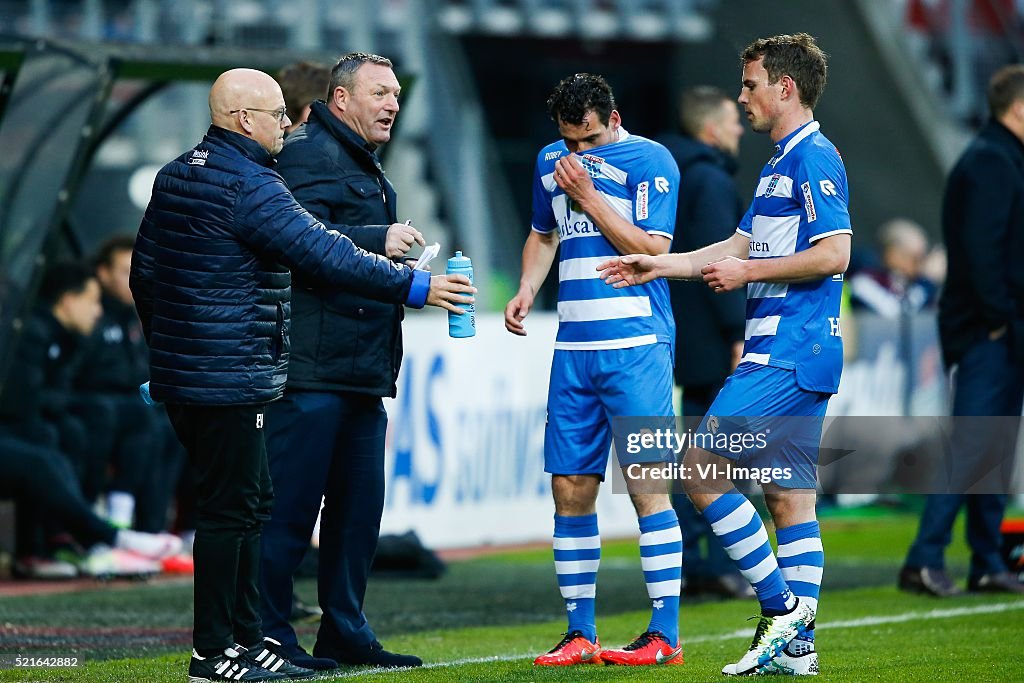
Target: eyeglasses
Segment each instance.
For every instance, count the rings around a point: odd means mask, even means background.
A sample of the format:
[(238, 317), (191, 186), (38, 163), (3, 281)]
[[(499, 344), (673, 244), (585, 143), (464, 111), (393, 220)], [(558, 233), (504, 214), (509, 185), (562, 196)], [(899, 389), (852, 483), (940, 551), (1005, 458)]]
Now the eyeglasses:
[(244, 110), (245, 111), (256, 111), (271, 114), (277, 119), (278, 123), (282, 123), (287, 116), (287, 112), (286, 108), (282, 108), (273, 110), (272, 110), (247, 107), (229, 111), (228, 114), (234, 114)]

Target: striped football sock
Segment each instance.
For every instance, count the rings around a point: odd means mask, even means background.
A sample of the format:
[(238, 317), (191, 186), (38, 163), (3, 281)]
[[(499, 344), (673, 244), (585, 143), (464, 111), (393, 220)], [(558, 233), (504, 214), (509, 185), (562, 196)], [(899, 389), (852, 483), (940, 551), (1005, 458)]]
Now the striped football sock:
[(638, 518), (641, 533), (639, 541), (642, 567), (647, 589), (652, 605), (652, 616), (647, 630), (662, 632), (674, 648), (678, 644), (679, 614), (682, 562), (682, 538), (677, 517), (673, 508), (647, 516)]
[[(824, 557), (819, 524), (816, 520), (778, 529), (776, 533), (778, 544), (778, 563), (783, 576), (793, 593), (817, 613), (817, 608), (824, 563)], [(811, 629), (800, 638), (814, 642), (814, 633)]]
[(795, 606), (796, 599), (783, 577), (771, 548), (766, 530), (755, 508), (736, 488), (717, 499), (702, 512), (729, 556), (736, 564), (740, 572), (753, 586), (765, 615), (775, 615), (787, 612)]
[(600, 560), (600, 539), (596, 514), (581, 516), (561, 516), (556, 514), (553, 541), (555, 568), (561, 594), (564, 600), (568, 618), (568, 631), (580, 630), (590, 642), (596, 642), (595, 602), (596, 588), (596, 577)]

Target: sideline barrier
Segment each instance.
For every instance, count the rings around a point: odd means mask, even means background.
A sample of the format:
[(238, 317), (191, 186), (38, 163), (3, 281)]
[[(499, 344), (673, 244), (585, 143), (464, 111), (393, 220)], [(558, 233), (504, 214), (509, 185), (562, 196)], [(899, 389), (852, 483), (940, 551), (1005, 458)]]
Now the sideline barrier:
[[(412, 528), (429, 548), (446, 548), (548, 541), (554, 524), (549, 477), (543, 470), (543, 443), (547, 389), (558, 315), (551, 313), (532, 313), (527, 320), (528, 337), (516, 337), (506, 331), (501, 313), (478, 314), (476, 338), (449, 339), (444, 317), (428, 313), (410, 316), (404, 324), (405, 355), (399, 380), (397, 400), (384, 400), (390, 417), (386, 454), (387, 496), (381, 533), (401, 533)], [(599, 502), (601, 533), (609, 537), (637, 534), (636, 518), (627, 495), (611, 495), (610, 487), (604, 487)]]

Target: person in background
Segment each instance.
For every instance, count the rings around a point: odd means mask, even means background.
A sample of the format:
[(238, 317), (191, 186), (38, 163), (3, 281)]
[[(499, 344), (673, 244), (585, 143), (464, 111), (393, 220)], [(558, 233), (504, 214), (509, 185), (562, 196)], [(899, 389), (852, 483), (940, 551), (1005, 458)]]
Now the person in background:
[[(745, 210), (734, 180), (740, 143), (744, 130), (736, 103), (727, 93), (710, 86), (696, 86), (685, 91), (680, 99), (679, 118), (681, 133), (660, 138), (680, 168), (680, 184), (675, 233), (670, 252), (686, 252), (727, 239), (735, 230)], [(741, 356), (744, 337), (746, 296), (739, 290), (718, 295), (702, 283), (673, 280), (668, 282), (673, 314), (676, 321), (675, 380), (682, 391), (682, 414), (686, 427), (695, 429)], [(754, 590), (734, 566), (706, 520), (696, 510), (684, 492), (675, 492), (671, 500), (678, 516), (683, 539), (685, 591), (692, 594), (711, 593), (727, 597), (754, 597)]]
[[(54, 539), (70, 531), (73, 541), (91, 550), (76, 562), (86, 574), (148, 574), (160, 571), (160, 564), (152, 562), (175, 554), (182, 547), (179, 539), (169, 535), (140, 534), (129, 530), (119, 534), (116, 527), (96, 517), (81, 490), (79, 477), (70, 458), (62, 452), (61, 423), (54, 421), (54, 411), (61, 411), (67, 406), (70, 384), (82, 343), (93, 331), (101, 314), (100, 287), (88, 265), (76, 262), (60, 262), (45, 272), (38, 295), (38, 305), (20, 338), (0, 402), (0, 466), (5, 474), (0, 478), (0, 496), (13, 498), (18, 502), (15, 574), (31, 578), (71, 578), (78, 572), (73, 563), (52, 557)], [(122, 553), (127, 550), (139, 550), (145, 557)]]
[(76, 565), (64, 561), (40, 556), (16, 557), (13, 571), (15, 576), (36, 579), (59, 579), (72, 578), (78, 574), (98, 577), (147, 576), (161, 572), (160, 562), (178, 553), (181, 548), (181, 540), (170, 534), (153, 534), (118, 528), (95, 514), (81, 493), (77, 478), (66, 457), (61, 453), (12, 436), (0, 426), (0, 466), (5, 474), (0, 479), (0, 499), (13, 499), (17, 505), (19, 544), (21, 548), (22, 516), (28, 514), (38, 519), (42, 518), (68, 532), (76, 543), (87, 549)]
[(907, 219), (898, 218), (888, 221), (879, 228), (877, 236), (881, 250), (882, 268), (864, 268), (850, 278), (851, 302), (855, 310), (868, 310), (888, 318), (898, 318), (902, 314), (912, 314), (933, 307), (937, 301), (938, 288), (934, 282), (924, 274), (924, 266), (929, 256), (929, 245), (926, 233), (920, 225)]
[[(1024, 594), (1024, 585), (1008, 569), (1003, 558), (1001, 527), (1008, 499), (1004, 492), (966, 493), (969, 487), (986, 476), (987, 462), (995, 462), (1006, 476), (1011, 470), (1019, 420), (1024, 402), (1024, 272), (1017, 260), (1024, 249), (1024, 65), (1010, 65), (996, 72), (988, 85), (989, 120), (957, 162), (947, 180), (942, 211), (943, 234), (948, 256), (948, 276), (939, 301), (939, 333), (945, 363), (951, 370), (954, 389), (951, 415), (957, 418), (950, 443), (954, 467), (950, 493), (928, 495), (916, 536), (897, 579), (901, 589), (945, 598), (961, 592), (945, 571), (944, 552), (951, 540), (952, 528), (961, 508), (966, 508), (966, 535), (972, 553), (967, 586), (970, 590)], [(981, 420), (982, 416), (1003, 416), (1002, 420)]]
[(276, 76), (282, 90), (291, 123), (286, 130), (286, 137), (307, 121), (312, 103), (323, 98), (331, 78), (331, 66), (311, 61), (302, 61), (282, 68)]
[(149, 358), (146, 343), (129, 287), (129, 279), (134, 236), (116, 234), (100, 246), (93, 260), (94, 273), (101, 288), (102, 313), (92, 333), (85, 342), (74, 377), (74, 389), (80, 400), (90, 404), (106, 404), (114, 418), (110, 436), (113, 479), (105, 484), (103, 502), (108, 519), (122, 528), (132, 527), (149, 532), (159, 532), (167, 529), (167, 513), (173, 488), (181, 472), (184, 456), (162, 408), (152, 408), (141, 401), (137, 387), (149, 379)]

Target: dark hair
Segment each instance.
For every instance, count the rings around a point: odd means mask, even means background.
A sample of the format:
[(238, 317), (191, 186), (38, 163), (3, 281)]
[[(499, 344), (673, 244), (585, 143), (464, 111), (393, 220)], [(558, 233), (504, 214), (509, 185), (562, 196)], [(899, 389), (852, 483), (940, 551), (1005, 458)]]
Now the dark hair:
[(685, 91), (680, 100), (680, 124), (684, 133), (692, 137), (697, 137), (708, 119), (718, 115), (722, 107), (723, 102), (731, 102), (731, 98), (723, 91), (716, 87), (703, 85), (693, 87)]
[(362, 52), (351, 52), (341, 56), (335, 66), (331, 69), (329, 85), (325, 98), (330, 101), (336, 88), (343, 87), (351, 91), (355, 83), (355, 73), (363, 64), (370, 63), (386, 67), (393, 68), (393, 63), (389, 59), (375, 54)]
[(768, 74), (769, 83), (776, 83), (784, 75), (790, 76), (797, 85), (801, 102), (804, 106), (813, 109), (825, 87), (827, 75), (827, 55), (817, 46), (814, 37), (806, 33), (797, 33), (792, 35), (784, 34), (756, 40), (746, 47), (741, 55), (741, 65), (764, 57), (763, 65)]
[(1003, 116), (1014, 102), (1024, 98), (1024, 65), (1018, 64), (1011, 64), (1003, 67), (996, 72), (990, 80), (987, 92), (988, 102), (991, 116), (998, 119)]
[(47, 269), (41, 282), (37, 298), (44, 304), (53, 305), (63, 296), (68, 293), (80, 294), (85, 290), (88, 282), (95, 278), (92, 270), (86, 263), (78, 261), (66, 261), (55, 263)]
[(309, 61), (301, 61), (282, 68), (277, 75), (277, 80), (281, 87), (285, 100), (286, 107), (292, 116), (299, 116), (304, 109), (314, 101), (324, 97), (325, 89), (331, 78), (331, 68), (325, 64)]
[(101, 244), (92, 260), (92, 264), (94, 269), (98, 268), (102, 266), (111, 267), (116, 253), (125, 251), (132, 252), (134, 248), (135, 237), (125, 234), (119, 234), (111, 237)]
[(561, 121), (573, 125), (579, 125), (588, 111), (594, 111), (602, 125), (607, 125), (612, 111), (616, 109), (616, 103), (610, 86), (603, 76), (585, 73), (578, 73), (562, 80), (555, 88), (546, 103), (548, 115), (557, 123)]

